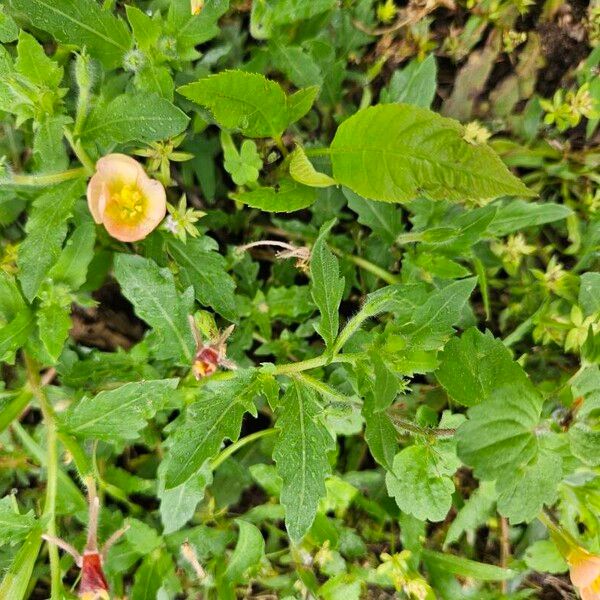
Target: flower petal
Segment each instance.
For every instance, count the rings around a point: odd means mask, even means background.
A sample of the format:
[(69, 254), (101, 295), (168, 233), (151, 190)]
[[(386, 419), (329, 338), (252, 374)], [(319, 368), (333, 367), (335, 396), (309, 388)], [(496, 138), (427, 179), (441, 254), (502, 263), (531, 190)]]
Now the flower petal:
[(107, 181), (134, 184), (138, 178), (142, 176), (147, 177), (141, 164), (131, 157), (124, 154), (114, 153), (105, 156), (99, 159), (96, 164), (96, 173), (102, 175)]
[(570, 577), (573, 584), (579, 588), (585, 588), (591, 586), (600, 576), (600, 556), (596, 556), (578, 549), (570, 554), (567, 560), (570, 567)]

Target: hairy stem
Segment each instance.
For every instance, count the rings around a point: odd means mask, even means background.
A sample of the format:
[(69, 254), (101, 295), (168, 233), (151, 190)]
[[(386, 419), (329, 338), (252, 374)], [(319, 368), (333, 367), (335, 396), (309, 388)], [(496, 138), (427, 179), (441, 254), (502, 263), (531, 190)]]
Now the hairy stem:
[(87, 169), (83, 167), (80, 167), (56, 173), (46, 174), (13, 174), (9, 182), (17, 185), (30, 186), (34, 187), (51, 185), (78, 178), (85, 176), (87, 173)]
[[(46, 428), (46, 465), (47, 475), (46, 494), (43, 515), (48, 521), (46, 532), (50, 537), (57, 537), (56, 518), (56, 503), (58, 471), (57, 427), (53, 408), (48, 399), (40, 381), (39, 369), (35, 363), (28, 355), (24, 353), (24, 360), (27, 372), (28, 382), (33, 394), (38, 401), (42, 412)], [(49, 543), (48, 550), (50, 559), (51, 581), (51, 600), (60, 600), (62, 596), (62, 583), (58, 549), (56, 545)]]

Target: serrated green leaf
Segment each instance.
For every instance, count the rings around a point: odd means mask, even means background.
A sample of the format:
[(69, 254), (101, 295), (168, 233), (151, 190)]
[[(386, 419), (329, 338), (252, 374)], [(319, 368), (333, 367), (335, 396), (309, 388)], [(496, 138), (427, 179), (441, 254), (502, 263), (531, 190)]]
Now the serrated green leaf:
[(239, 436), (243, 417), (246, 412), (255, 412), (253, 401), (255, 396), (260, 393), (260, 383), (253, 371), (237, 372), (233, 380), (217, 381), (201, 388), (198, 399), (188, 407), (184, 423), (169, 437), (170, 448), (166, 459), (165, 476), (165, 488), (170, 489), (178, 486), (187, 481), (206, 461), (216, 455), (224, 439), (236, 440)]
[(231, 582), (240, 582), (244, 580), (244, 575), (247, 570), (258, 565), (264, 555), (265, 543), (260, 530), (254, 525), (242, 519), (236, 519), (239, 529), (239, 536), (236, 546), (225, 571), (224, 578)]
[(452, 399), (466, 406), (472, 406), (488, 399), (494, 390), (504, 386), (519, 385), (525, 388), (530, 386), (527, 376), (519, 364), (513, 360), (509, 351), (500, 339), (495, 339), (490, 332), (482, 333), (473, 327), (468, 330), (459, 338), (453, 338), (446, 345), (440, 357), (440, 365), (436, 373), (437, 378)]
[(509, 519), (511, 523), (518, 523), (530, 521), (539, 515), (544, 505), (552, 505), (556, 500), (558, 493), (557, 487), (562, 478), (562, 465), (561, 457), (554, 452), (543, 450), (533, 460), (512, 470), (509, 476), (500, 477), (496, 482), (496, 487), (498, 494), (498, 512)]
[(169, 239), (168, 250), (180, 269), (179, 275), (185, 286), (193, 285), (196, 299), (204, 306), (209, 306), (230, 321), (238, 321), (234, 294), (235, 282), (225, 269), (225, 259), (218, 252), (218, 246), (211, 238), (203, 237), (199, 238), (188, 238), (185, 244), (179, 240)]
[(57, 115), (45, 118), (42, 122), (37, 124), (35, 130), (33, 150), (37, 169), (43, 172), (57, 172), (68, 168), (69, 161), (63, 139), (65, 126), (73, 120), (65, 115)]
[(331, 146), (331, 156), (334, 179), (364, 197), (387, 202), (407, 202), (422, 194), (437, 200), (446, 199), (456, 201), (490, 199), (505, 195), (533, 195), (522, 182), (513, 176), (495, 153), (486, 145), (471, 145), (463, 139), (463, 128), (457, 121), (444, 118), (428, 110), (404, 104), (389, 104), (362, 109), (343, 123), (338, 129)]
[(95, 0), (10, 0), (9, 4), (12, 8), (38, 28), (48, 32), (61, 42), (74, 45), (80, 48), (85, 47), (90, 54), (100, 60), (106, 68), (112, 69), (121, 65), (124, 54), (131, 48), (131, 35), (124, 23), (109, 11), (103, 10)]
[(311, 252), (310, 272), (311, 276), (311, 294), (319, 310), (321, 317), (319, 323), (314, 327), (325, 342), (327, 349), (331, 349), (339, 331), (339, 308), (344, 290), (344, 278), (340, 276), (339, 264), (337, 259), (325, 244), (328, 235), (336, 220), (332, 220), (322, 226)]
[(257, 151), (257, 147), (254, 141), (250, 140), (244, 140), (239, 151), (236, 147), (229, 132), (221, 131), (220, 136), (224, 154), (224, 167), (237, 185), (244, 185), (257, 181), (263, 163)]
[(82, 136), (85, 140), (92, 141), (102, 144), (124, 143), (133, 141), (148, 142), (163, 140), (177, 135), (186, 129), (189, 119), (182, 111), (166, 99), (155, 94), (143, 93), (128, 93), (117, 96), (106, 105), (99, 105), (90, 115), (83, 129)]
[(438, 453), (435, 448), (422, 445), (414, 445), (400, 451), (394, 459), (392, 469), (386, 473), (386, 483), (389, 494), (394, 496), (399, 507), (402, 511), (410, 514), (421, 520), (440, 521), (444, 520), (451, 507), (454, 490), (454, 485), (450, 477), (454, 472), (456, 466), (452, 461), (448, 461), (444, 455)]
[(13, 545), (26, 538), (37, 522), (32, 510), (25, 514), (20, 514), (13, 507), (13, 502), (9, 496), (0, 499), (0, 547), (7, 544)]
[(483, 480), (493, 480), (499, 478), (511, 478), (518, 468), (528, 463), (536, 457), (538, 450), (538, 443), (535, 431), (540, 417), (542, 401), (538, 394), (531, 387), (515, 386), (496, 389), (486, 401), (470, 408), (468, 412), (468, 420), (459, 427), (456, 434), (459, 456), (466, 464), (472, 467), (477, 478)]
[(568, 432), (571, 451), (578, 458), (583, 462), (591, 466), (600, 466), (600, 429), (592, 427), (586, 423), (582, 422), (576, 422), (570, 427)]
[(94, 397), (85, 396), (61, 416), (61, 429), (78, 437), (100, 439), (109, 442), (118, 442), (137, 438), (140, 431), (163, 405), (168, 394), (177, 387), (178, 379), (164, 379), (128, 383), (113, 390), (101, 392)]
[[(289, 124), (297, 120), (307, 112), (312, 104), (316, 91), (311, 88), (302, 91), (303, 96), (297, 96), (300, 92), (288, 97), (278, 83), (270, 80), (259, 74), (232, 70), (207, 77), (198, 81), (178, 88), (178, 92), (187, 98), (209, 109), (219, 124), (223, 127), (240, 130), (249, 137), (279, 137)], [(312, 99), (306, 95), (312, 89)]]
[(415, 308), (410, 322), (401, 328), (402, 335), (406, 337), (411, 349), (432, 350), (440, 348), (446, 339), (453, 331), (453, 326), (459, 319), (460, 315), (474, 288), (477, 280), (474, 276), (466, 279), (456, 281), (430, 294), (425, 302)]
[(274, 187), (261, 187), (250, 191), (244, 192), (231, 193), (230, 197), (234, 200), (255, 208), (270, 212), (292, 212), (306, 208), (315, 202), (317, 197), (315, 189), (298, 183), (290, 179), (283, 179)]
[(20, 244), (18, 256), (19, 278), (24, 295), (30, 302), (35, 297), (41, 284), (51, 267), (59, 257), (62, 244), (67, 232), (67, 224), (76, 200), (84, 193), (84, 184), (80, 179), (62, 183), (52, 187), (37, 198), (34, 202), (25, 228), (27, 235), (24, 241)]
[(321, 414), (322, 410), (312, 389), (294, 381), (288, 388), (281, 401), (281, 407), (276, 424), (279, 436), (273, 451), (273, 456), (283, 483), (280, 501), (286, 510), (286, 528), (291, 539), (296, 543), (300, 540), (313, 523), (320, 499), (326, 495), (325, 479), (332, 471), (326, 454), (334, 447), (334, 441), (322, 420)]
[(191, 307), (184, 297), (177, 291), (172, 273), (167, 269), (161, 269), (152, 261), (136, 255), (116, 254), (114, 267), (115, 275), (121, 286), (122, 292), (133, 304), (137, 315), (151, 326), (159, 339), (156, 353), (161, 357), (175, 359), (184, 364), (191, 365), (193, 355), (194, 341), (192, 332), (189, 325), (188, 316), (191, 312)]
[(15, 62), (15, 68), (19, 73), (23, 75), (31, 82), (39, 86), (46, 86), (51, 89), (57, 88), (63, 78), (63, 69), (53, 60), (47, 56), (43, 48), (33, 36), (22, 30), (19, 34), (17, 49), (17, 58)]
[(335, 180), (329, 176), (316, 170), (300, 146), (297, 146), (290, 156), (290, 163), (289, 168), (290, 176), (296, 181), (304, 185), (312, 187), (328, 187), (336, 184)]
[(19, 29), (13, 18), (4, 11), (6, 11), (5, 7), (0, 7), (0, 42), (4, 44), (9, 43), (17, 39), (19, 33)]

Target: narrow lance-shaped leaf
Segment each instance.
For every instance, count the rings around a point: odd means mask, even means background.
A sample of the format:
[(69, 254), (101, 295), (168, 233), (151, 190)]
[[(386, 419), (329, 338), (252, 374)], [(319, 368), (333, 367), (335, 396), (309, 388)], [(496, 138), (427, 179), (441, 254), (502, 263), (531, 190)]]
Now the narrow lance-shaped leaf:
[(24, 241), (20, 244), (18, 258), (21, 287), (26, 298), (31, 301), (36, 295), (42, 282), (50, 269), (57, 260), (60, 254), (61, 248), (67, 232), (67, 224), (75, 202), (84, 193), (84, 185), (82, 180), (67, 181), (52, 187), (35, 200), (25, 228), (27, 235)]
[(433, 199), (461, 201), (469, 199), (480, 200), (490, 199), (505, 195), (534, 195), (526, 186), (513, 176), (492, 149), (484, 144), (474, 146), (463, 139), (463, 127), (456, 121), (442, 117), (429, 110), (405, 104), (386, 104), (362, 109), (343, 123), (338, 129), (331, 146), (331, 156), (334, 179), (364, 197), (387, 202), (408, 202), (423, 193)]
[(344, 278), (340, 277), (338, 260), (329, 249), (326, 244), (326, 238), (336, 221), (332, 220), (322, 226), (318, 237), (312, 249), (310, 266), (311, 280), (311, 292), (314, 300), (319, 309), (321, 317), (316, 329), (325, 342), (327, 348), (331, 350), (339, 329), (339, 308), (344, 289)]
[(298, 542), (313, 523), (320, 498), (324, 496), (326, 491), (324, 480), (331, 471), (327, 455), (334, 445), (334, 441), (322, 420), (320, 406), (313, 390), (295, 381), (289, 387), (281, 401), (281, 408), (276, 425), (280, 435), (273, 451), (273, 457), (276, 462), (278, 472), (283, 481), (281, 501), (286, 510), (286, 526), (289, 536), (294, 542)]
[(178, 379), (167, 379), (128, 383), (113, 390), (101, 392), (94, 397), (84, 397), (61, 416), (61, 427), (67, 432), (83, 438), (99, 439), (111, 442), (125, 441), (138, 437), (139, 432), (163, 405), (168, 394), (177, 387)]
[(7, 544), (13, 545), (20, 541), (27, 536), (36, 523), (36, 520), (32, 510), (25, 514), (20, 514), (13, 506), (13, 502), (9, 496), (0, 499), (0, 546)]

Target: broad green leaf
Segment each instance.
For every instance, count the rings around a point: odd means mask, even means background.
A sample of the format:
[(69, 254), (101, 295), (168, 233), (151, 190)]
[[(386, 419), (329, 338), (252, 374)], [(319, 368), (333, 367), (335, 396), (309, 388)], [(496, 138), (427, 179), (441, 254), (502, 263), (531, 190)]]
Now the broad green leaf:
[(76, 200), (84, 193), (84, 183), (79, 179), (65, 182), (52, 187), (37, 198), (34, 202), (25, 228), (27, 235), (24, 241), (20, 244), (18, 256), (19, 278), (24, 295), (30, 302), (35, 297), (42, 282), (47, 275), (49, 270), (59, 258), (61, 247), (67, 232), (67, 223)]
[(270, 212), (292, 212), (306, 208), (315, 202), (317, 197), (315, 189), (301, 184), (289, 179), (283, 179), (274, 187), (261, 187), (245, 192), (230, 193), (229, 195), (233, 200), (241, 202), (251, 207)]
[(488, 227), (488, 232), (493, 235), (502, 236), (530, 227), (537, 226), (565, 219), (572, 214), (572, 210), (568, 206), (552, 203), (540, 203), (528, 202), (519, 199), (515, 199), (505, 203), (499, 207), (493, 221)]
[(316, 170), (306, 155), (301, 146), (297, 146), (291, 155), (289, 168), (290, 176), (296, 181), (304, 185), (312, 187), (328, 187), (336, 183), (334, 179), (327, 175)]
[(186, 129), (189, 119), (181, 110), (167, 100), (155, 94), (128, 93), (117, 96), (106, 105), (98, 105), (91, 114), (86, 122), (82, 135), (84, 139), (106, 145), (133, 141), (148, 142), (163, 140), (177, 135)]
[(444, 520), (451, 507), (454, 490), (454, 484), (451, 478), (457, 466), (455, 462), (443, 454), (438, 452), (437, 448), (423, 445), (412, 445), (399, 452), (394, 459), (392, 469), (386, 473), (386, 483), (389, 494), (394, 496), (399, 507), (402, 511), (412, 515), (421, 520), (440, 521)]
[(453, 325), (458, 321), (462, 311), (470, 296), (476, 284), (476, 278), (473, 277), (456, 281), (430, 294), (426, 301), (415, 308), (410, 322), (401, 328), (402, 335), (406, 337), (411, 349), (418, 348), (425, 350), (434, 350), (440, 348), (446, 339), (453, 331)]
[(164, 489), (164, 474), (168, 465), (168, 461), (162, 461), (159, 467), (159, 485), (158, 496), (160, 500), (160, 512), (164, 534), (169, 534), (179, 530), (192, 518), (199, 502), (203, 499), (206, 487), (212, 483), (212, 472), (210, 468), (210, 461), (206, 461), (200, 470), (183, 483), (171, 489)]
[(197, 46), (215, 37), (220, 31), (217, 20), (229, 10), (230, 0), (213, 0), (205, 2), (199, 15), (191, 15), (189, 0), (170, 0), (169, 9), (166, 25), (167, 31), (176, 39), (175, 57), (179, 60), (193, 60), (199, 57), (200, 53), (196, 50)]
[(581, 274), (578, 302), (584, 313), (587, 316), (600, 312), (600, 273), (594, 272), (589, 272)]
[[(125, 8), (127, 19), (132, 29), (135, 41), (139, 48), (147, 52), (151, 50), (157, 43), (162, 32), (161, 20), (150, 16), (140, 9), (131, 5), (126, 5)], [(158, 16), (157, 12), (154, 16)]]
[(302, 0), (267, 0), (252, 3), (252, 8), (250, 26), (251, 35), (257, 39), (269, 39), (273, 33), (274, 28), (282, 25), (286, 25), (311, 18), (332, 8), (335, 4), (335, 0), (314, 0), (310, 2), (306, 2)]
[(254, 397), (260, 393), (260, 383), (253, 371), (238, 371), (233, 379), (211, 383), (199, 389), (198, 398), (187, 409), (185, 421), (174, 432), (169, 438), (169, 452), (166, 459), (168, 464), (165, 468), (165, 488), (169, 489), (177, 487), (188, 480), (209, 459), (214, 457), (219, 450), (224, 439), (237, 440), (240, 433), (242, 420), (246, 412), (255, 413)]
[(278, 83), (267, 79), (260, 74), (231, 70), (207, 77), (196, 82), (179, 87), (177, 91), (187, 98), (209, 109), (218, 123), (224, 128), (239, 129), (248, 137), (279, 137), (289, 124), (297, 120), (309, 110), (319, 88), (307, 88), (301, 92), (311, 93), (312, 98), (306, 96), (298, 97), (294, 94), (288, 97)]
[(13, 545), (27, 537), (29, 533), (36, 523), (36, 519), (32, 510), (25, 514), (20, 514), (16, 508), (16, 502), (13, 508), (13, 501), (9, 495), (0, 500), (0, 547), (7, 544)]
[(499, 339), (495, 339), (490, 332), (482, 333), (473, 327), (468, 330), (459, 338), (453, 338), (446, 345), (440, 357), (441, 363), (435, 375), (452, 399), (466, 406), (471, 406), (485, 401), (497, 388), (514, 384), (527, 388), (530, 384), (527, 376), (519, 364), (513, 360), (509, 351)]
[(276, 41), (271, 43), (269, 47), (269, 58), (275, 68), (285, 74), (290, 81), (295, 85), (299, 87), (321, 85), (323, 80), (319, 66), (311, 56), (301, 46), (293, 46)]
[(31, 576), (38, 556), (42, 541), (41, 537), (42, 529), (38, 527), (34, 527), (31, 531), (23, 544), (14, 557), (0, 584), (0, 598), (4, 598), (12, 600), (24, 600), (28, 589)]
[(265, 546), (265, 542), (259, 529), (254, 525), (242, 519), (235, 519), (239, 529), (239, 536), (236, 546), (225, 571), (224, 578), (232, 582), (239, 582), (244, 581), (244, 575), (248, 569), (258, 566), (264, 554)]
[(106, 68), (111, 69), (120, 67), (124, 54), (132, 47), (131, 35), (125, 24), (107, 10), (103, 10), (95, 0), (9, 0), (9, 5), (36, 27), (52, 34), (58, 41), (84, 48), (93, 56), (101, 61)]
[(323, 422), (321, 414), (322, 410), (312, 389), (293, 381), (288, 388), (281, 401), (281, 407), (276, 423), (279, 436), (273, 451), (273, 456), (283, 483), (280, 501), (286, 511), (285, 524), (290, 537), (295, 543), (301, 539), (313, 523), (320, 499), (326, 495), (325, 480), (331, 471), (327, 454), (334, 446), (334, 441)]
[(169, 252), (179, 267), (179, 275), (185, 286), (193, 285), (196, 299), (204, 306), (209, 306), (230, 321), (237, 321), (238, 317), (234, 295), (235, 283), (231, 276), (227, 274), (225, 260), (218, 250), (217, 244), (210, 238), (205, 236), (198, 238), (188, 238), (186, 243), (173, 239), (169, 239), (168, 246)]
[(429, 109), (435, 96), (437, 71), (435, 56), (431, 54), (423, 60), (414, 59), (403, 69), (395, 71), (391, 79), (388, 87), (382, 90), (379, 103), (405, 103)]
[(370, 228), (376, 236), (380, 238), (387, 244), (394, 244), (398, 236), (404, 229), (402, 221), (402, 213), (398, 206), (375, 202), (366, 199), (344, 187), (343, 192), (348, 202), (348, 207), (358, 215), (358, 222)]
[(529, 546), (525, 552), (524, 557), (525, 562), (528, 567), (539, 572), (560, 573), (565, 573), (568, 569), (567, 563), (554, 543), (549, 540), (538, 540)]
[(533, 195), (522, 182), (513, 176), (492, 149), (485, 145), (471, 145), (463, 139), (463, 128), (457, 121), (444, 118), (428, 110), (404, 104), (387, 104), (362, 109), (344, 122), (338, 129), (331, 146), (331, 156), (334, 179), (364, 197), (387, 202), (407, 202), (423, 194), (435, 200), (445, 199), (455, 201), (490, 199), (505, 195)]
[(479, 486), (471, 495), (459, 511), (448, 529), (444, 542), (444, 547), (458, 541), (465, 532), (473, 532), (480, 526), (484, 524), (492, 513), (496, 500), (496, 494), (494, 482), (482, 481)]
[(578, 458), (586, 464), (594, 467), (600, 466), (600, 430), (598, 426), (593, 427), (583, 422), (577, 422), (570, 426), (568, 433), (571, 451)]
[(193, 335), (189, 325), (188, 316), (191, 312), (191, 304), (186, 297), (178, 292), (171, 272), (167, 269), (160, 269), (153, 261), (134, 255), (118, 254), (115, 258), (114, 268), (116, 277), (120, 284), (123, 294), (133, 303), (136, 314), (150, 325), (157, 336), (156, 352), (161, 358), (174, 359), (183, 364), (191, 365), (194, 345)]
[(78, 437), (99, 439), (109, 442), (118, 442), (137, 438), (141, 430), (164, 404), (167, 396), (177, 387), (178, 379), (164, 379), (128, 383), (110, 391), (102, 391), (94, 397), (85, 396), (61, 416), (62, 429)]
[(423, 549), (423, 557), (426, 563), (432, 562), (445, 571), (462, 577), (475, 579), (485, 581), (501, 581), (511, 579), (516, 576), (516, 572), (509, 569), (505, 569), (497, 566), (475, 561), (459, 556), (427, 549)]
[(562, 478), (562, 464), (561, 457), (553, 451), (543, 450), (532, 461), (511, 471), (510, 475), (498, 478), (496, 482), (498, 512), (509, 519), (511, 523), (529, 522), (539, 515), (545, 505), (551, 505), (556, 501), (558, 493), (557, 487)]
[(175, 567), (172, 556), (162, 548), (154, 550), (151, 554), (146, 555), (136, 572), (134, 577), (134, 581), (130, 596), (131, 600), (155, 600), (161, 597), (160, 591), (167, 580), (175, 578)]
[(6, 11), (5, 7), (0, 6), (0, 42), (4, 44), (16, 40), (19, 34), (19, 29), (13, 18), (4, 11)]
[(25, 200), (17, 195), (14, 191), (0, 189), (0, 226), (5, 226), (13, 223), (23, 210), (26, 204)]
[(459, 456), (467, 465), (473, 467), (475, 475), (479, 480), (493, 480), (499, 478), (511, 478), (516, 470), (525, 465), (537, 456), (538, 442), (535, 430), (539, 422), (542, 400), (530, 386), (513, 385), (515, 386), (497, 388), (486, 401), (471, 407), (468, 412), (468, 420), (459, 427), (456, 434)]
[(326, 245), (326, 239), (336, 220), (332, 220), (322, 226), (318, 237), (312, 249), (310, 266), (311, 282), (311, 294), (319, 310), (321, 318), (315, 328), (325, 342), (327, 349), (331, 349), (339, 331), (339, 308), (344, 290), (344, 278), (340, 277), (339, 264), (337, 259)]
[(385, 411), (378, 411), (373, 409), (374, 397), (372, 394), (365, 398), (362, 410), (362, 414), (365, 421), (365, 437), (371, 453), (377, 462), (387, 469), (391, 469), (398, 446), (398, 436), (397, 431), (388, 415)]

